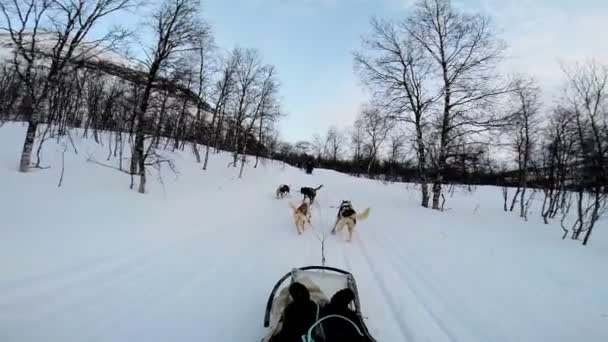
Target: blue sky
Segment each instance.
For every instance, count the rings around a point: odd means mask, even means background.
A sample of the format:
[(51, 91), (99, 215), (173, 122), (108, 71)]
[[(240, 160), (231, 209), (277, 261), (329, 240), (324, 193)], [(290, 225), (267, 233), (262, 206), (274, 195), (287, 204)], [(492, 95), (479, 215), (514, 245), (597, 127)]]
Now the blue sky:
[(283, 107), (288, 115), (281, 124), (282, 138), (292, 142), (301, 139), (310, 139), (314, 133), (324, 133), (330, 125), (346, 126), (350, 124), (364, 98), (353, 71), (352, 52), (359, 47), (359, 37), (367, 30), (371, 15), (388, 16), (403, 10), (403, 4), (398, 1), (334, 0), (203, 0), (203, 15), (213, 26), (217, 42), (220, 47), (227, 49), (235, 45), (259, 48), (266, 62), (277, 65), (282, 86), (281, 90)]
[[(361, 105), (367, 98), (353, 70), (352, 52), (359, 48), (361, 36), (369, 31), (369, 21), (372, 16), (387, 18), (404, 18), (414, 0), (202, 0), (202, 15), (213, 27), (217, 43), (221, 49), (228, 50), (236, 45), (260, 49), (265, 62), (276, 65), (282, 85), (281, 91), (283, 107), (288, 116), (281, 122), (281, 138), (291, 142), (312, 137), (314, 133), (324, 134), (330, 125), (345, 127), (351, 125)], [(501, 36), (509, 45), (503, 71), (525, 73), (535, 77), (543, 88), (545, 103), (549, 107), (560, 86), (561, 78), (560, 64), (593, 58), (608, 63), (608, 45), (605, 36), (608, 31), (608, 0), (453, 0), (455, 6), (471, 11), (480, 12), (491, 15), (501, 32)]]

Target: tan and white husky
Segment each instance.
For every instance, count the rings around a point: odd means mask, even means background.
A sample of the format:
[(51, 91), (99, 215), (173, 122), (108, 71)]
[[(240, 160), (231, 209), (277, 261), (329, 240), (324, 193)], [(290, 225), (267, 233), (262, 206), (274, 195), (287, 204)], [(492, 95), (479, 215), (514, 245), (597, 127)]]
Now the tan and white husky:
[(349, 235), (348, 240), (350, 242), (358, 220), (364, 220), (368, 217), (370, 212), (370, 208), (367, 208), (363, 213), (357, 214), (352, 205), (350, 201), (342, 201), (338, 212), (336, 221), (332, 230), (332, 235), (340, 231), (346, 226), (348, 230)]
[(296, 208), (295, 205), (290, 202), (289, 204), (293, 211), (293, 215), (294, 221), (299, 235), (304, 232), (306, 224), (311, 224), (311, 207), (308, 202), (304, 201), (301, 205)]

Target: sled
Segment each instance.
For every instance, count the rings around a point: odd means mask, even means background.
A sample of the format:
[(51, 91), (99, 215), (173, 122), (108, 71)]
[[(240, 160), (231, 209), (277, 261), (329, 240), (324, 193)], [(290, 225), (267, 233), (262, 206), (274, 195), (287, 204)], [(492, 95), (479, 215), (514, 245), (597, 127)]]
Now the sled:
[[(369, 332), (365, 324), (361, 311), (361, 306), (355, 278), (351, 273), (337, 268), (322, 266), (306, 266), (308, 267), (295, 268), (290, 272), (281, 277), (272, 290), (268, 299), (264, 319), (264, 328), (270, 328), (269, 334), (261, 341), (266, 341), (272, 334), (272, 330), (279, 323), (281, 312), (276, 311), (277, 301), (285, 300), (285, 298), (279, 298), (287, 293), (284, 290), (292, 283), (297, 281), (305, 285), (311, 292), (311, 298), (320, 305), (324, 305), (335, 293), (343, 289), (348, 288), (352, 290), (355, 296), (354, 300), (350, 303), (350, 307), (356, 314), (358, 320), (356, 323), (361, 328), (361, 332), (370, 342), (376, 342)], [(285, 281), (289, 278), (289, 282)]]

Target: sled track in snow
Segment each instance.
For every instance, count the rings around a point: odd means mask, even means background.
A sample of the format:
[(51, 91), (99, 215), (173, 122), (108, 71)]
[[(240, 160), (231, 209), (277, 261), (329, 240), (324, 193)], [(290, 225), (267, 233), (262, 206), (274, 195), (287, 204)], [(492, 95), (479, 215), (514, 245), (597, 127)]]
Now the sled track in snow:
[(406, 341), (415, 341), (414, 337), (406, 323), (400, 318), (399, 309), (393, 297), (387, 287), (382, 277), (377, 273), (376, 268), (371, 259), (365, 247), (361, 240), (358, 237), (356, 240), (360, 248), (359, 248), (370, 271), (374, 277), (377, 282), (378, 286), (382, 293), (384, 297), (384, 302), (388, 305), (401, 332), (402, 336), (406, 337)]
[[(442, 303), (442, 299), (434, 289), (430, 282), (421, 277), (419, 273), (409, 260), (409, 257), (404, 257), (396, 252), (392, 242), (386, 242), (385, 247), (390, 246), (389, 251), (400, 257), (394, 258), (385, 258), (402, 281), (403, 284), (410, 290), (424, 310), (427, 313), (439, 330), (443, 332), (447, 340), (452, 341), (457, 341), (456, 335), (447, 327), (451, 325), (446, 323), (446, 317), (452, 319), (453, 315), (447, 311)], [(396, 260), (400, 260), (401, 265), (397, 264)]]

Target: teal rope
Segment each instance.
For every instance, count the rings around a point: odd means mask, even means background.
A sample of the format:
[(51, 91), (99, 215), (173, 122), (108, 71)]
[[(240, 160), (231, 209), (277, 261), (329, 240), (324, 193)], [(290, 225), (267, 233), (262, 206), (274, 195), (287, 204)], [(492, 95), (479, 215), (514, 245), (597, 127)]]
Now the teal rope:
[(302, 342), (315, 342), (312, 338), (312, 332), (315, 327), (323, 321), (329, 318), (340, 318), (347, 321), (348, 322), (355, 328), (357, 332), (360, 336), (364, 336), (364, 335), (359, 328), (354, 322), (347, 318), (343, 316), (339, 315), (329, 315), (317, 320), (309, 329), (307, 335), (303, 335), (301, 336)]

